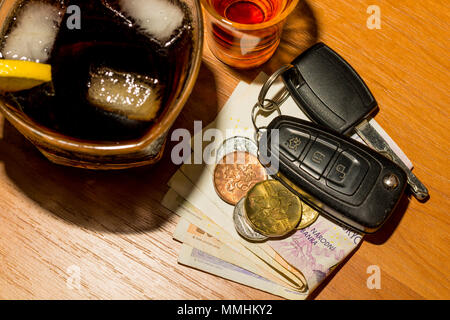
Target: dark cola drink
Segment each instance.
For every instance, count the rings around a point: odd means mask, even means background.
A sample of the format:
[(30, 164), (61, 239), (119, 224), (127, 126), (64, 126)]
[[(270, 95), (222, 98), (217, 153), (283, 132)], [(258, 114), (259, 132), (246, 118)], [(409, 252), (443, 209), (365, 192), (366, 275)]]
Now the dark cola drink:
[[(46, 127), (76, 138), (92, 140), (114, 141), (139, 138), (155, 123), (174, 98), (175, 87), (187, 70), (192, 49), (192, 33), (189, 10), (181, 1), (165, 0), (129, 0), (41, 1), (21, 1), (9, 19), (9, 26), (4, 34), (1, 49), (2, 57), (49, 63), (52, 67), (52, 82), (22, 92), (7, 94), (7, 98), (22, 108), (26, 114)], [(35, 42), (36, 34), (43, 39)], [(27, 39), (27, 35), (32, 33), (34, 38)]]

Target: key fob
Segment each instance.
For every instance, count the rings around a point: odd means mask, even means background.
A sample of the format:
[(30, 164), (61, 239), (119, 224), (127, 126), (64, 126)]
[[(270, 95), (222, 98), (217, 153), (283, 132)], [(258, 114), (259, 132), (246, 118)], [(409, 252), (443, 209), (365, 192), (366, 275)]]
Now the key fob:
[(288, 70), (281, 75), (283, 82), (295, 102), (312, 121), (341, 133), (347, 134), (359, 123), (377, 110), (377, 102), (365, 83), (355, 70), (337, 53), (323, 43), (317, 43), (300, 55), (291, 63), (294, 67)]
[[(268, 163), (275, 148), (278, 152), (279, 170), (275, 177), (308, 204), (320, 212), (352, 228), (365, 233), (372, 233), (378, 230), (389, 217), (395, 208), (406, 187), (407, 181), (406, 173), (396, 164), (387, 158), (368, 147), (346, 136), (312, 123), (297, 118), (286, 116), (278, 116), (270, 123), (265, 134), (260, 138), (260, 152), (259, 156), (262, 163)], [(278, 144), (273, 137), (274, 130), (278, 130), (279, 138)]]

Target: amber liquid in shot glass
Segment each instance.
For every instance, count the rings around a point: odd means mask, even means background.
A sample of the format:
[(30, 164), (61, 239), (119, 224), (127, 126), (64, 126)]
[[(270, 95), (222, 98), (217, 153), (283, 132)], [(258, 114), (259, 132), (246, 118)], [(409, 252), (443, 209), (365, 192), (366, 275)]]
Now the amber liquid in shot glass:
[(217, 58), (228, 65), (239, 68), (254, 68), (264, 63), (272, 56), (279, 44), (284, 22), (287, 16), (295, 7), (299, 0), (202, 0), (206, 12), (205, 17), (207, 24), (207, 39), (210, 49)]

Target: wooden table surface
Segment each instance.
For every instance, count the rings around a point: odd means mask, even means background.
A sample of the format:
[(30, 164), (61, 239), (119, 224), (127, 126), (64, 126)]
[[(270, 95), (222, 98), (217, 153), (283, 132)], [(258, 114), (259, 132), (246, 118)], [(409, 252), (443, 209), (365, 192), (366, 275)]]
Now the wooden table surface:
[[(261, 69), (270, 73), (317, 41), (323, 41), (344, 56), (364, 78), (379, 102), (380, 111), (376, 119), (400, 146), (415, 164), (415, 174), (428, 186), (431, 197), (425, 204), (411, 198), (404, 198), (389, 224), (381, 233), (366, 239), (359, 248), (311, 297), (318, 299), (450, 299), (449, 244), (449, 104), (450, 63), (449, 54), (450, 24), (448, 0), (385, 0), (371, 1), (361, 0), (343, 1), (309, 0), (300, 4), (287, 23), (280, 48), (270, 62), (258, 70), (242, 72), (231, 69), (217, 61), (205, 46), (203, 63), (195, 90), (174, 126), (193, 129), (193, 119), (200, 119), (207, 123), (213, 119), (240, 80), (251, 81)], [(159, 204), (167, 189), (166, 183), (177, 167), (171, 164), (167, 152), (162, 162), (154, 166), (118, 172), (94, 172), (57, 166), (50, 163), (8, 123), (0, 117), (0, 299), (114, 298), (137, 299), (278, 299), (272, 295), (176, 264), (180, 244), (171, 239), (178, 218)], [(376, 3), (381, 10), (381, 29), (370, 30), (365, 24), (368, 18), (367, 7)], [(367, 289), (367, 267), (377, 264), (381, 271), (381, 289)], [(79, 290), (69, 277), (79, 271), (81, 281)]]

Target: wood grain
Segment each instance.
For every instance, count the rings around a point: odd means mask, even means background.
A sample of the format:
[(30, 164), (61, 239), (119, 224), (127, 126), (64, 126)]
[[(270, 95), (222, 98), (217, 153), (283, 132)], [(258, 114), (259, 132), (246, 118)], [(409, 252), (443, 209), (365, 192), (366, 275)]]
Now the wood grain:
[[(302, 1), (287, 23), (280, 48), (268, 63), (257, 70), (242, 72), (230, 68), (217, 61), (205, 47), (204, 61), (194, 93), (174, 126), (192, 129), (194, 119), (211, 122), (240, 80), (251, 81), (261, 69), (269, 73), (290, 60), (316, 41), (323, 41), (344, 56), (364, 78), (379, 102), (380, 108), (377, 120), (414, 162), (416, 175), (428, 186), (431, 197), (425, 204), (405, 197), (389, 225), (381, 233), (366, 239), (361, 246), (311, 297), (319, 299), (450, 299), (449, 262), (450, 223), (449, 208), (449, 68), (449, 13), (447, 1), (384, 0), (372, 1), (359, 0), (341, 1), (310, 0)], [(167, 151), (163, 161), (154, 166), (119, 172), (94, 172), (57, 166), (48, 162), (10, 125), (0, 117), (0, 299), (97, 299), (278, 299), (271, 295), (224, 280), (177, 264), (177, 254), (180, 246), (171, 236), (178, 218), (159, 204), (167, 189), (166, 182), (177, 168), (170, 163)], [(366, 26), (367, 6), (377, 4), (381, 10), (381, 29), (369, 30)], [(381, 290), (371, 290), (366, 287), (367, 269), (372, 264), (381, 268)], [(73, 289), (67, 286), (71, 265), (80, 267), (81, 287)]]

